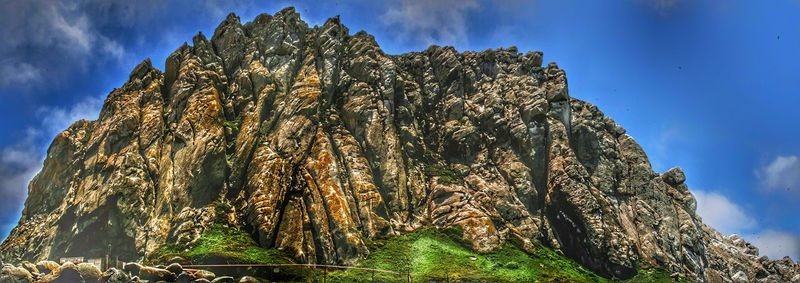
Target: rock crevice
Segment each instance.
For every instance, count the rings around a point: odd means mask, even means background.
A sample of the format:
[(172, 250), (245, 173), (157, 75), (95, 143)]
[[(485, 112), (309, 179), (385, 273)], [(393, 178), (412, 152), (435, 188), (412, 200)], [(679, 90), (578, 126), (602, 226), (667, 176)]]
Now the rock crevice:
[[(695, 212), (695, 201), (684, 182), (686, 177), (678, 167), (662, 174), (654, 173), (643, 150), (625, 130), (591, 104), (569, 96), (565, 72), (553, 62), (543, 67), (542, 52), (521, 53), (515, 48), (458, 53), (454, 48), (433, 46), (424, 51), (397, 55), (384, 54), (373, 37), (362, 31), (352, 35), (337, 17), (310, 28), (291, 7), (272, 15), (263, 14), (244, 24), (231, 13), (208, 40), (201, 33), (169, 55), (163, 73), (146, 60), (134, 68), (123, 87), (110, 92), (97, 121), (79, 121), (54, 138), (42, 171), (32, 180), (22, 219), (0, 248), (2, 258), (35, 261), (63, 256), (104, 257), (105, 248), (79, 248), (91, 239), (101, 238), (120, 259), (136, 260), (165, 243), (192, 244), (209, 226), (218, 223), (244, 228), (263, 246), (287, 251), (300, 262), (351, 264), (370, 253), (367, 241), (429, 227), (458, 227), (476, 251), (492, 251), (510, 240), (532, 251), (534, 240), (552, 247), (590, 269), (608, 277), (625, 278), (635, 275), (637, 266), (645, 262), (698, 281), (724, 282), (733, 277), (765, 282), (798, 280), (798, 265), (788, 259), (773, 261), (758, 256), (755, 248), (736, 237), (725, 237), (703, 224)], [(220, 203), (232, 204), (230, 218), (213, 217)]]

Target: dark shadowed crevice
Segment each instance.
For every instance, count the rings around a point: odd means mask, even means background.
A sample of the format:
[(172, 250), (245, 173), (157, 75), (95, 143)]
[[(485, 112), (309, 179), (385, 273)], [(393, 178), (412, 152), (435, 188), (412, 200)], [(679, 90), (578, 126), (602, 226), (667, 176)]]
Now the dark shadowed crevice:
[[(108, 197), (106, 203), (90, 214), (77, 217), (74, 213), (74, 207), (59, 221), (59, 235), (56, 236), (57, 242), (62, 243), (51, 250), (50, 259), (56, 259), (63, 257), (103, 258), (107, 255), (119, 256), (120, 260), (133, 260), (138, 258), (134, 238), (127, 235), (122, 213), (117, 206), (118, 195)], [(78, 226), (80, 233), (72, 234), (71, 226)]]

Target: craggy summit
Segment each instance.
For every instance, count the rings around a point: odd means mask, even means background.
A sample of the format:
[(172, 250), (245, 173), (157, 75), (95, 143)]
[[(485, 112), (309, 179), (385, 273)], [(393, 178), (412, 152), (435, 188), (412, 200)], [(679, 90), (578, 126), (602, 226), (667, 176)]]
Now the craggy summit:
[(133, 69), (127, 82), (109, 94), (97, 121), (78, 121), (54, 139), (41, 172), (32, 180), (21, 221), (0, 248), (0, 255), (6, 259), (42, 260), (72, 255), (101, 256), (108, 252), (133, 261), (167, 243), (190, 246), (212, 225), (224, 224), (247, 231), (260, 246), (287, 251), (297, 262), (353, 264), (370, 253), (368, 240), (390, 237), (425, 228), (458, 228), (476, 252), (494, 251), (507, 241), (532, 252), (537, 241), (560, 252), (589, 269), (606, 277), (630, 278), (643, 262), (696, 281), (725, 282), (729, 279), (757, 282), (786, 282), (800, 279), (800, 267), (788, 258), (776, 261), (758, 256), (757, 249), (736, 236), (726, 237), (703, 224), (695, 212), (696, 202), (686, 186), (684, 173), (677, 167), (661, 174), (654, 173), (643, 150), (620, 126), (589, 103), (570, 97), (565, 72), (552, 62), (543, 67), (542, 52), (519, 53), (515, 48), (460, 53), (451, 47), (433, 46), (424, 51), (397, 55), (384, 54), (373, 37), (363, 31), (352, 35), (336, 16), (318, 27), (309, 27), (291, 7), (272, 15), (262, 14), (244, 25), (231, 13), (209, 40), (201, 33), (168, 56), (163, 73), (146, 60)]

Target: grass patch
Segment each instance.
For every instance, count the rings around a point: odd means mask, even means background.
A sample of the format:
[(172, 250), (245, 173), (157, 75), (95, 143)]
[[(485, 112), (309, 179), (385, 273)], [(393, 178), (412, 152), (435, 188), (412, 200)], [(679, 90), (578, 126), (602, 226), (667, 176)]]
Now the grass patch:
[[(374, 273), (374, 279), (379, 282), (405, 282), (409, 272), (415, 282), (446, 282), (450, 280), (454, 282), (615, 282), (589, 271), (573, 261), (544, 246), (539, 246), (534, 254), (529, 254), (511, 244), (506, 244), (496, 251), (484, 254), (473, 252), (468, 244), (461, 241), (457, 231), (422, 230), (389, 239), (374, 241), (370, 245), (371, 254), (359, 263), (360, 267), (383, 269), (398, 271), (401, 275)], [(335, 282), (372, 282), (373, 272), (355, 270), (336, 271), (328, 276)], [(673, 282), (668, 274), (650, 267), (626, 282)]]
[(228, 128), (234, 131), (238, 132), (240, 124), (241, 124), (242, 120), (242, 118), (240, 117), (233, 120), (225, 120), (223, 123), (224, 127)]
[(151, 263), (162, 263), (174, 257), (179, 256), (184, 258), (196, 264), (223, 263), (239, 264), (252, 263), (291, 263), (290, 258), (286, 255), (278, 250), (259, 247), (248, 234), (238, 229), (224, 226), (218, 224), (213, 226), (204, 233), (196, 245), (187, 250), (185, 247), (175, 244), (165, 244), (150, 255)]
[[(467, 244), (462, 242), (450, 231), (423, 230), (389, 239), (378, 241), (370, 245), (374, 252), (359, 264), (363, 267), (394, 270), (406, 273), (410, 272), (415, 282), (437, 281), (441, 282), (454, 281), (530, 282), (538, 280), (552, 280), (568, 282), (595, 282), (605, 280), (578, 265), (548, 249), (540, 248), (537, 254), (531, 255), (510, 244), (505, 245), (497, 251), (486, 254), (474, 253)], [(350, 270), (335, 273), (331, 276), (343, 282), (367, 282), (372, 279), (369, 272)], [(406, 275), (397, 276), (376, 274), (376, 280), (390, 282), (401, 282)]]
[(463, 183), (463, 179), (467, 176), (459, 172), (450, 167), (445, 165), (433, 164), (425, 167), (426, 174), (430, 177), (438, 177), (438, 182), (444, 184), (456, 184)]
[(242, 117), (239, 117), (233, 120), (227, 120), (223, 121), (223, 125), (225, 129), (226, 137), (226, 160), (231, 163), (235, 149), (235, 137), (238, 136), (240, 130), (240, 126), (242, 122)]
[[(462, 241), (460, 231), (454, 229), (444, 230), (426, 229), (386, 239), (376, 240), (369, 243), (370, 254), (358, 263), (359, 267), (396, 271), (401, 274), (391, 274), (358, 270), (331, 271), (326, 278), (331, 282), (374, 282), (406, 282), (409, 273), (414, 282), (521, 282), (616, 282), (591, 272), (573, 261), (544, 246), (539, 245), (534, 253), (530, 254), (509, 243), (505, 244), (497, 251), (483, 254), (472, 251), (468, 243)], [(187, 250), (172, 244), (166, 244), (151, 254), (150, 264), (161, 264), (177, 255), (197, 264), (232, 263), (292, 263), (290, 257), (278, 250), (259, 247), (248, 234), (238, 229), (215, 224), (204, 234), (196, 246)], [(642, 264), (636, 277), (622, 282), (674, 282), (667, 272)], [(300, 281), (304, 278), (316, 278), (322, 276), (310, 270), (284, 270), (285, 275)]]
[(672, 282), (689, 283), (694, 281), (689, 280), (685, 278), (681, 278), (677, 280), (671, 278), (669, 273), (661, 269), (656, 268), (648, 264), (640, 264), (636, 276), (623, 282), (636, 283), (663, 282)]

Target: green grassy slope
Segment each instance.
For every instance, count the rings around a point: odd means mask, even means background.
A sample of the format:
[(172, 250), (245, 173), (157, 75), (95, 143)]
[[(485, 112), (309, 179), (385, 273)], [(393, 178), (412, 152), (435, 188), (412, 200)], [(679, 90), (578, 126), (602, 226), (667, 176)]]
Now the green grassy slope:
[[(372, 253), (360, 263), (360, 267), (402, 271), (403, 275), (375, 274), (376, 281), (387, 282), (405, 282), (409, 271), (414, 282), (451, 282), (615, 282), (595, 274), (569, 259), (544, 246), (539, 246), (534, 254), (529, 254), (511, 244), (507, 244), (497, 251), (485, 254), (474, 253), (467, 244), (460, 241), (460, 235), (454, 231), (421, 230), (416, 232), (389, 239), (373, 242), (371, 246)], [(637, 276), (624, 282), (674, 282), (667, 273), (653, 268), (642, 268)], [(332, 273), (329, 277), (339, 282), (371, 282), (373, 274), (367, 271), (349, 270)]]
[(190, 249), (186, 250), (177, 245), (171, 244), (164, 245), (151, 254), (150, 257), (152, 263), (163, 263), (175, 256), (179, 256), (184, 258), (195, 264), (242, 263), (291, 263), (290, 258), (286, 255), (279, 251), (274, 249), (266, 249), (258, 246), (249, 235), (238, 229), (226, 227), (221, 225), (214, 225), (202, 235), (197, 245)]
[[(539, 246), (534, 254), (529, 254), (511, 244), (506, 244), (497, 251), (484, 254), (473, 252), (467, 243), (461, 241), (460, 231), (425, 229), (396, 237), (369, 242), (370, 255), (359, 262), (358, 267), (371, 268), (396, 271), (401, 274), (392, 274), (359, 270), (330, 271), (326, 277), (329, 282), (372, 282), (373, 278), (378, 282), (407, 282), (408, 273), (414, 282), (513, 282), (615, 282), (595, 274), (569, 259), (544, 246)], [(174, 245), (165, 245), (150, 255), (150, 264), (160, 264), (175, 256), (180, 256), (196, 264), (221, 263), (292, 263), (290, 257), (277, 250), (258, 247), (248, 234), (237, 229), (216, 225), (204, 233), (196, 246), (188, 250), (184, 250)], [(667, 273), (656, 268), (640, 268), (637, 276), (624, 282), (673, 282)], [(298, 279), (303, 277), (320, 279), (321, 273), (311, 274), (311, 270), (286, 270), (293, 274), (292, 278)]]

